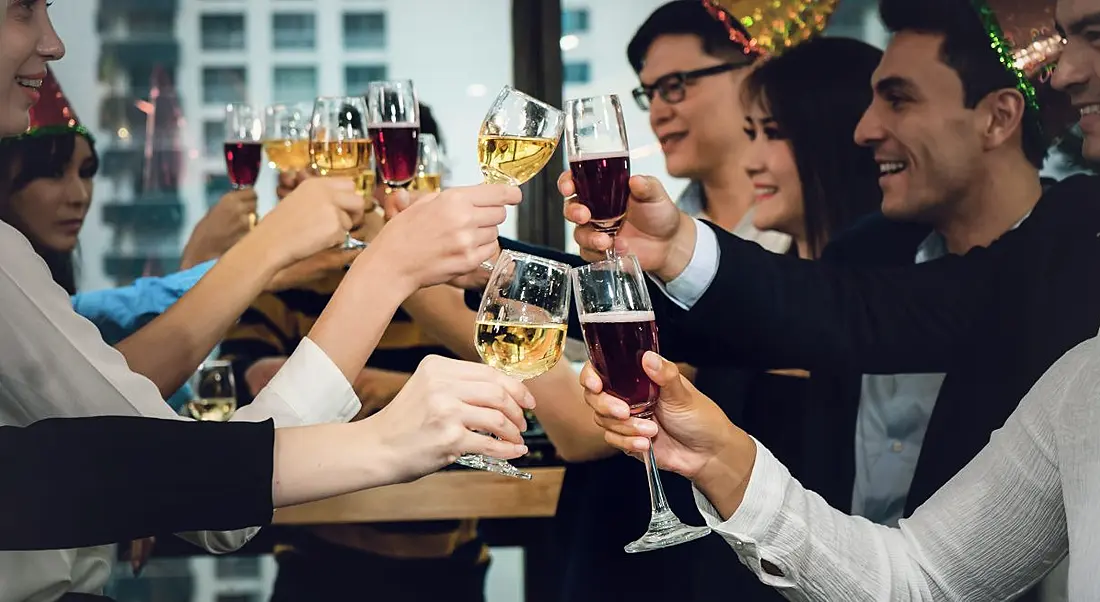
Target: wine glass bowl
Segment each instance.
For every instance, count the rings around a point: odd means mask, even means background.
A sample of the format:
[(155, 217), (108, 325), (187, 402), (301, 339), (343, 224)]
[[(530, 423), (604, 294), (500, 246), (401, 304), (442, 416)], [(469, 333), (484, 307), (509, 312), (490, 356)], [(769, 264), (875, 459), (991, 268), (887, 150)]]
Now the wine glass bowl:
[(478, 140), (478, 157), (484, 182), (522, 185), (543, 169), (553, 155), (561, 136), (564, 126), (564, 116), (562, 111), (506, 85), (492, 104), (480, 128)]
[(416, 176), (411, 186), (413, 190), (424, 192), (437, 192), (442, 190), (443, 163), (441, 151), (437, 140), (434, 135), (421, 132), (419, 139), (419, 155)]
[(274, 104), (265, 109), (264, 136), (264, 148), (270, 167), (284, 173), (302, 171), (311, 167), (310, 152), (310, 124), (312, 113), (311, 108), (303, 104)]
[(416, 176), (419, 152), (420, 118), (418, 101), (413, 81), (398, 81), (372, 82), (368, 85), (367, 97), (369, 114), (368, 123), (369, 134), (374, 143), (376, 165), (386, 185), (395, 188), (408, 186)]
[(629, 194), (630, 163), (628, 139), (620, 101), (616, 95), (601, 96), (569, 100), (566, 104), (565, 139), (568, 159), (578, 201), (590, 209), (592, 225), (599, 231), (613, 235), (617, 233), (625, 216)]
[[(313, 168), (321, 177), (346, 177), (355, 180), (358, 188), (362, 184), (361, 175), (368, 171), (373, 175), (373, 167), (371, 161), (372, 143), (365, 126), (366, 104), (362, 97), (320, 97), (315, 101), (310, 124), (309, 158)], [(347, 250), (364, 248), (366, 243), (353, 239), (348, 233), (343, 248)]]
[(231, 103), (225, 107), (225, 140), (223, 146), (223, 151), (227, 167), (227, 172), (231, 185), (236, 189), (252, 188), (258, 178), (262, 162), (262, 154), (263, 120), (251, 105), (243, 103)]
[(212, 360), (204, 363), (198, 370), (192, 380), (192, 386), (194, 397), (186, 406), (188, 414), (197, 420), (222, 422), (230, 419), (237, 406), (237, 399), (234, 376), (231, 363), (223, 360)]

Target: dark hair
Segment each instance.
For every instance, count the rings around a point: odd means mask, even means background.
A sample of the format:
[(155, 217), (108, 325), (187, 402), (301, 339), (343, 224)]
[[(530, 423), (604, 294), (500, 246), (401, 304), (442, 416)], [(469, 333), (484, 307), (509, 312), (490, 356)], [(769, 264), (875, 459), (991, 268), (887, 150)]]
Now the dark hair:
[[(61, 286), (71, 295), (76, 293), (76, 283), (75, 252), (60, 252), (47, 248), (34, 238), (11, 209), (10, 202), (11, 196), (27, 187), (32, 182), (41, 178), (54, 178), (64, 173), (73, 157), (77, 133), (71, 132), (52, 135), (30, 136), (0, 141), (0, 165), (6, 166), (9, 175), (0, 185), (0, 218), (25, 235), (34, 249), (45, 261), (55, 282)], [(99, 161), (94, 142), (86, 137), (97, 169)]]
[(876, 210), (881, 202), (881, 190), (878, 183), (879, 171), (871, 149), (857, 145), (853, 139), (856, 126), (872, 100), (871, 77), (883, 53), (873, 46), (857, 40), (835, 37), (822, 37), (809, 40), (762, 64), (746, 78), (742, 93), (744, 104), (761, 103), (791, 146), (802, 187), (806, 236), (809, 249), (817, 257), (831, 236), (847, 228), (858, 218)]
[(432, 134), (436, 139), (441, 149), (445, 151), (445, 146), (442, 134), (438, 124), (433, 115), (429, 106), (420, 102), (420, 131), (423, 133)]
[[(969, 2), (958, 0), (880, 0), (879, 8), (880, 18), (889, 32), (894, 33), (905, 31), (944, 36), (940, 52), (940, 60), (958, 74), (963, 86), (965, 107), (973, 108), (984, 98), (994, 91), (1005, 89), (1016, 89), (1017, 77), (1002, 64), (976, 11)], [(1050, 142), (1043, 132), (1039, 115), (1027, 108), (1021, 120), (1023, 150), (1028, 160), (1038, 168), (1042, 167)]]
[[(642, 70), (645, 57), (655, 40), (663, 35), (694, 35), (700, 39), (703, 51), (708, 55), (727, 61), (751, 62), (752, 58), (744, 52), (744, 47), (732, 41), (728, 30), (706, 10), (702, 0), (675, 0), (658, 8), (651, 14), (634, 35), (627, 48), (627, 58), (637, 74)], [(747, 40), (751, 37), (740, 23), (735, 18), (730, 22)]]

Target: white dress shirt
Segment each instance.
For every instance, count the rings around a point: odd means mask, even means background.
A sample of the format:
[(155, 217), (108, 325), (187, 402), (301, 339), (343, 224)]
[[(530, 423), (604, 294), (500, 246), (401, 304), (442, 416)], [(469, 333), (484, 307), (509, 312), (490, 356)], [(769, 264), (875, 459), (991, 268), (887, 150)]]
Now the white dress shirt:
[[(806, 491), (760, 443), (743, 504), (726, 522), (720, 519), (709, 502), (696, 490), (696, 501), (708, 524), (729, 542), (744, 564), (765, 583), (778, 588), (791, 600), (899, 601), (912, 600), (1007, 600), (1029, 589), (1070, 553), (1068, 599), (1082, 602), (1100, 600), (1100, 523), (1095, 510), (1100, 498), (1100, 365), (1100, 339), (1091, 339), (1071, 350), (1046, 372), (986, 446), (968, 465), (897, 528), (889, 528), (837, 512), (814, 493)], [(776, 566), (778, 576), (762, 569), (762, 560)]]
[[(52, 280), (48, 268), (21, 233), (0, 222), (0, 347), (0, 425), (23, 426), (46, 418), (114, 415), (182, 419), (167, 405), (153, 382), (129, 370), (124, 357), (103, 341), (95, 326), (74, 312), (68, 294)], [(307, 338), (253, 403), (235, 412), (233, 420), (260, 421), (273, 418), (277, 427), (348, 421), (358, 413), (361, 405), (349, 382), (321, 349)], [(95, 548), (34, 552), (0, 552), (0, 602), (52, 602), (66, 592), (101, 593), (113, 564), (113, 545)], [(245, 544), (259, 529), (181, 534), (185, 538), (213, 552), (229, 552)], [(134, 490), (135, 504), (140, 504), (141, 490)]]

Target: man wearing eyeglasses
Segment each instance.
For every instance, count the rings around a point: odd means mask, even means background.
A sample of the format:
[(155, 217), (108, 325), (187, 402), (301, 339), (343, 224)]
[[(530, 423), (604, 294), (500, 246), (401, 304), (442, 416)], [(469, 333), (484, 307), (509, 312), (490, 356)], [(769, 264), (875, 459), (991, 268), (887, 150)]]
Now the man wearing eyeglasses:
[[(758, 55), (730, 38), (730, 32), (710, 15), (699, 0), (676, 0), (660, 7), (644, 22), (628, 45), (627, 55), (642, 84), (632, 92), (642, 110), (650, 113), (650, 124), (660, 143), (669, 175), (692, 180), (678, 202), (684, 212), (709, 220), (741, 238), (754, 241), (772, 252), (784, 253), (790, 248), (790, 237), (778, 232), (761, 232), (752, 226), (752, 185), (740, 162), (740, 156), (749, 140), (745, 136), (739, 95), (742, 81)], [(740, 33), (748, 41), (749, 33), (741, 28)]]

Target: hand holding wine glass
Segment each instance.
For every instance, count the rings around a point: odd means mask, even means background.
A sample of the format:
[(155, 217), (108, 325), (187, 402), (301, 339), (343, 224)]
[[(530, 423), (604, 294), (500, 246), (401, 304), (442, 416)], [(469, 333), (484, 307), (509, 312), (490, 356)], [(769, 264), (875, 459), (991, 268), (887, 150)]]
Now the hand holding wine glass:
[[(229, 103), (225, 110), (225, 141), (223, 145), (224, 156), (226, 161), (228, 177), (233, 189), (249, 189), (255, 186), (261, 168), (262, 154), (263, 120), (252, 106), (245, 103)], [(250, 225), (254, 226), (257, 220), (254, 212), (250, 220)]]
[[(366, 170), (371, 170), (371, 140), (366, 130), (365, 123), (366, 104), (361, 97), (322, 97), (315, 100), (310, 129), (310, 161), (319, 176), (323, 178), (337, 177), (351, 179), (358, 189), (359, 176)], [(344, 249), (364, 248), (364, 243), (345, 234)], [(360, 203), (365, 206), (366, 202), (360, 189)]]
[(592, 364), (587, 364), (581, 374), (581, 383), (585, 390), (585, 400), (595, 413), (597, 422), (605, 431), (605, 441), (610, 445), (642, 460), (651, 447), (655, 460), (662, 469), (673, 471), (693, 481), (719, 508), (721, 514), (728, 517), (735, 511), (751, 476), (756, 450), (755, 442), (743, 431), (730, 422), (724, 411), (681, 376), (676, 365), (653, 352), (647, 352), (642, 359), (642, 366), (646, 375), (661, 391), (650, 418), (632, 417), (627, 403), (612, 394), (608, 394), (599, 374)]
[(590, 261), (599, 261), (607, 258), (607, 253), (613, 246), (619, 255), (632, 254), (636, 256), (642, 268), (667, 282), (679, 275), (690, 261), (694, 253), (695, 239), (695, 224), (691, 217), (682, 213), (657, 179), (651, 176), (634, 175), (628, 180), (629, 194), (626, 216), (614, 237), (598, 228), (593, 222), (591, 210), (573, 196), (577, 190), (573, 173), (566, 171), (558, 179), (558, 191), (567, 199), (564, 210), (565, 218), (576, 225), (573, 235), (581, 250), (581, 256)]
[[(576, 195), (576, 201), (588, 208), (592, 226), (598, 231), (615, 236), (625, 216), (629, 194), (630, 161), (628, 140), (620, 102), (616, 95), (567, 100), (566, 107), (565, 138), (569, 163)], [(613, 251), (613, 247), (608, 250), (608, 257)]]
[(406, 278), (411, 291), (445, 282), (474, 270), (483, 261), (495, 255), (497, 251), (498, 226), (507, 218), (506, 206), (518, 204), (522, 198), (520, 190), (512, 186), (484, 185), (448, 188), (440, 193), (426, 195), (390, 220), (371, 244), (372, 254), (385, 254), (385, 262)]
[(354, 182), (348, 178), (311, 178), (304, 181), (269, 213), (264, 218), (242, 243), (252, 238), (260, 241), (261, 245), (266, 249), (265, 258), (271, 257), (279, 268), (311, 256), (318, 252), (336, 247), (363, 217), (364, 207), (362, 199), (356, 191)]
[[(659, 351), (657, 329), (644, 275), (635, 257), (627, 255), (572, 269), (573, 286), (585, 341), (589, 351), (591, 370), (598, 374), (600, 385), (584, 378), (582, 384), (597, 394), (604, 392), (621, 400), (620, 404), (610, 404), (615, 411), (611, 416), (635, 426), (636, 419), (650, 418), (660, 397), (660, 390), (643, 369), (642, 357)], [(644, 456), (649, 485), (652, 512), (649, 527), (643, 536), (625, 547), (627, 553), (649, 551), (693, 541), (710, 533), (710, 528), (685, 526), (669, 507), (665, 497), (652, 446)], [(643, 430), (647, 436), (656, 436), (656, 429)]]

